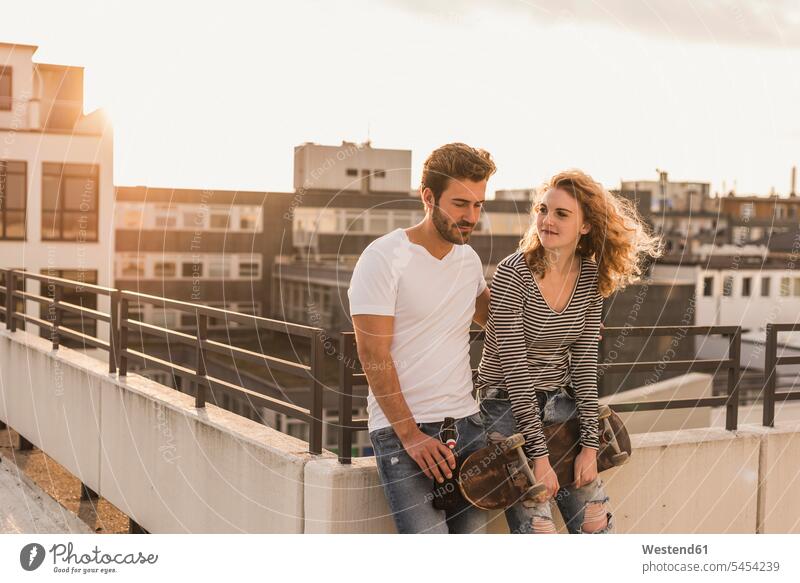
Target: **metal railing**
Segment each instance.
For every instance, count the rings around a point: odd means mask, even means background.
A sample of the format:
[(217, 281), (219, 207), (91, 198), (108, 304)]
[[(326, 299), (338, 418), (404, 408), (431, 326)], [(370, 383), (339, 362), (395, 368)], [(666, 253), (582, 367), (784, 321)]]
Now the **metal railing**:
[[(679, 333), (688, 336), (719, 334), (729, 337), (728, 357), (724, 359), (708, 359), (676, 360), (665, 362), (629, 362), (599, 363), (598, 369), (607, 372), (625, 372), (652, 371), (654, 367), (663, 365), (663, 369), (683, 373), (701, 371), (712, 372), (727, 371), (727, 395), (697, 399), (683, 399), (630, 403), (617, 403), (609, 405), (612, 410), (619, 412), (631, 412), (721, 406), (726, 406), (726, 430), (736, 430), (738, 425), (738, 416), (741, 340), (741, 328), (736, 326), (651, 326), (647, 327), (606, 327), (603, 331), (604, 336), (623, 331), (630, 336), (673, 336)], [(351, 414), (355, 388), (366, 392), (367, 376), (357, 368), (358, 359), (354, 333), (343, 333), (340, 342), (339, 447), (339, 462), (346, 464), (351, 463), (352, 433), (368, 428), (366, 419), (353, 419)], [(484, 334), (483, 330), (470, 330), (471, 342), (481, 341)], [(478, 371), (473, 368), (473, 375)]]
[(763, 403), (763, 415), (762, 422), (764, 426), (774, 427), (776, 402), (783, 402), (793, 400), (800, 400), (800, 392), (776, 392), (777, 376), (777, 365), (800, 364), (800, 355), (788, 356), (777, 356), (778, 345), (777, 340), (779, 332), (795, 332), (800, 331), (800, 323), (783, 324), (769, 323), (766, 327), (764, 376)]
[[(0, 292), (5, 293), (5, 304), (0, 312), (5, 316), (7, 330), (16, 331), (17, 322), (26, 322), (38, 326), (40, 330), (49, 330), (53, 349), (58, 350), (63, 335), (88, 345), (108, 352), (108, 367), (111, 374), (116, 373), (116, 364), (117, 340), (115, 332), (118, 328), (117, 320), (119, 299), (119, 291), (112, 288), (14, 269), (0, 269), (3, 276), (3, 284), (0, 288)], [(108, 323), (110, 332), (108, 342), (63, 325), (62, 320), (63, 312), (70, 312), (97, 322)], [(65, 290), (90, 293), (110, 297), (110, 313), (105, 313), (98, 310), (64, 301), (63, 296)], [(48, 307), (50, 318), (44, 319), (27, 314), (23, 306), (23, 311), (16, 311), (16, 300), (21, 300), (24, 306), (26, 301), (32, 301)], [(41, 288), (45, 286), (53, 292), (50, 297), (33, 293), (24, 291), (26, 280), (38, 281)], [(23, 290), (17, 289), (19, 283), (23, 283)]]
[[(323, 399), (321, 377), (323, 361), (322, 329), (186, 302), (130, 291), (122, 291), (120, 301), (120, 377), (127, 374), (128, 360), (134, 358), (168, 372), (194, 381), (197, 385), (195, 406), (202, 409), (206, 404), (206, 389), (213, 389), (214, 385), (243, 394), (258, 401), (270, 410), (302, 420), (309, 424), (309, 452), (316, 454), (322, 453), (322, 408)], [(269, 368), (295, 376), (308, 379), (311, 384), (311, 407), (305, 408), (265, 395), (208, 374), (206, 355), (210, 352), (220, 354), (265, 365)], [(308, 365), (279, 358), (210, 339), (208, 335), (208, 321), (210, 317), (306, 339), (310, 342), (310, 361)], [(128, 334), (131, 330), (194, 347), (196, 351), (196, 362), (193, 368), (173, 363), (130, 348)], [(193, 315), (196, 320), (196, 333), (192, 335), (130, 318), (130, 302), (146, 303), (166, 309), (174, 309)]]
[[(7, 329), (14, 332), (18, 322), (30, 323), (50, 332), (53, 350), (59, 350), (61, 336), (70, 337), (88, 346), (108, 351), (108, 373), (126, 377), (130, 359), (137, 359), (147, 364), (195, 382), (197, 386), (195, 407), (205, 408), (207, 389), (218, 387), (243, 394), (269, 409), (305, 421), (309, 426), (309, 452), (315, 454), (322, 453), (323, 399), (322, 373), (323, 359), (323, 329), (285, 322), (167, 298), (83, 283), (61, 278), (27, 272), (22, 270), (0, 269), (3, 279), (0, 293), (5, 293), (5, 301), (0, 311), (5, 318)], [(306, 408), (268, 396), (207, 374), (206, 354), (211, 352), (263, 364), (270, 369), (307, 379), (311, 390), (311, 406)], [(208, 337), (208, 318), (213, 318), (305, 339), (309, 342), (309, 363), (295, 362), (217, 341)], [(192, 335), (130, 318), (130, 302), (151, 304), (192, 314), (196, 317), (196, 334)], [(129, 334), (131, 330), (195, 347), (196, 359), (192, 364), (167, 361), (129, 347)], [(74, 313), (97, 322), (109, 324), (109, 341), (63, 326), (61, 317), (64, 312)], [(63, 301), (64, 289), (111, 297), (109, 313)], [(17, 289), (18, 283), (33, 279), (52, 291), (52, 297)], [(32, 301), (49, 307), (49, 320), (26, 314), (25, 301)], [(23, 301), (21, 310), (17, 309), (17, 300)]]

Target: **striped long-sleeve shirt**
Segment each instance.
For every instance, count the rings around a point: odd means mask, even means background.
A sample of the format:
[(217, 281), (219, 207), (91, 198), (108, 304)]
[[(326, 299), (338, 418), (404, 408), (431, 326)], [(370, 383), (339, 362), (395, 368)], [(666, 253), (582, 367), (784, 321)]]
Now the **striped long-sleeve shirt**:
[(543, 298), (523, 254), (518, 251), (499, 262), (492, 282), (489, 319), (487, 323), (483, 354), (477, 378), (477, 389), (496, 388), (507, 390), (518, 429), (526, 439), (525, 452), (531, 458), (548, 456), (535, 390), (552, 391), (569, 386), (573, 388), (580, 421), (580, 444), (585, 447), (599, 448), (598, 425), (597, 369), (599, 332), (603, 297), (597, 292), (597, 263), (586, 257), (581, 259), (580, 272), (568, 304), (560, 313), (552, 310)]

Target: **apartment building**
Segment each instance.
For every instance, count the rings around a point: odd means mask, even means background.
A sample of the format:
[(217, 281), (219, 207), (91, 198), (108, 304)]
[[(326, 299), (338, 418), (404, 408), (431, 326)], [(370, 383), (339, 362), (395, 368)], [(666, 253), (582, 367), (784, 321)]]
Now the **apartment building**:
[[(113, 154), (111, 125), (101, 109), (84, 115), (82, 67), (41, 63), (34, 60), (37, 46), (0, 43), (0, 252), (3, 266), (103, 285), (113, 284), (112, 266), (114, 245), (113, 212)], [(82, 321), (79, 316), (64, 314), (64, 325), (108, 340), (108, 330), (106, 324)], [(82, 294), (66, 294), (64, 300), (103, 310), (108, 310), (108, 298)], [(32, 316), (46, 317), (39, 304), (27, 301), (26, 312)], [(27, 290), (40, 294), (39, 283), (28, 281)], [(75, 346), (75, 341), (65, 339), (63, 343)]]

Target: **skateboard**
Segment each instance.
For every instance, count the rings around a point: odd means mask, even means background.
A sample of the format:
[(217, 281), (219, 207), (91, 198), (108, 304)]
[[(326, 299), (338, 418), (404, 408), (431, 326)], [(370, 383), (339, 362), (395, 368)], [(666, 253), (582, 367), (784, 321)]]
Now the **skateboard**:
[(458, 486), (464, 498), (472, 505), (483, 510), (505, 509), (524, 498), (543, 503), (547, 498), (547, 491), (543, 484), (537, 483), (522, 447), (526, 441), (521, 434), (515, 434), (500, 441), (494, 442), (472, 453), (463, 460), (458, 472)]
[[(579, 439), (580, 435), (580, 427), (578, 418), (572, 418), (562, 423), (547, 425), (543, 428), (547, 444), (550, 462), (561, 486), (572, 484), (575, 480), (574, 471), (574, 465), (575, 459), (580, 451)], [(600, 406), (598, 418), (599, 448), (597, 458), (598, 473), (623, 464), (627, 462), (632, 452), (630, 437), (619, 416), (607, 406)]]
[[(458, 471), (458, 486), (464, 498), (472, 505), (485, 510), (506, 509), (522, 499), (527, 499), (537, 503), (546, 501), (548, 497), (545, 486), (536, 481), (531, 467), (522, 447), (526, 441), (521, 434), (515, 434), (500, 441), (494, 442), (468, 456), (461, 464)], [(574, 461), (580, 450), (579, 440), (580, 432), (579, 420), (574, 418), (562, 423), (544, 426), (551, 465), (556, 473), (560, 486), (574, 483)], [(601, 406), (598, 415), (598, 426), (600, 446), (597, 459), (598, 473), (627, 462), (632, 452), (629, 435), (618, 415), (606, 406)]]

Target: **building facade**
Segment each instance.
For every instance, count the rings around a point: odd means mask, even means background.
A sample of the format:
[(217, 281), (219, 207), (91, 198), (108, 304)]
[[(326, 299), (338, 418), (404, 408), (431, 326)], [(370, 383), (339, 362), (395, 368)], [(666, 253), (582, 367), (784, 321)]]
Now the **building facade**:
[[(3, 266), (103, 285), (113, 284), (113, 155), (111, 126), (102, 109), (83, 115), (83, 68), (34, 62), (35, 46), (0, 43), (0, 202), (0, 252), (3, 258)], [(108, 340), (108, 330), (106, 324), (82, 323), (79, 316), (65, 314), (63, 325)], [(108, 311), (110, 299), (83, 294), (66, 294), (66, 301)], [(26, 313), (38, 317), (45, 317), (39, 304), (27, 302)], [(44, 292), (36, 282), (28, 281), (26, 290), (36, 293)]]

